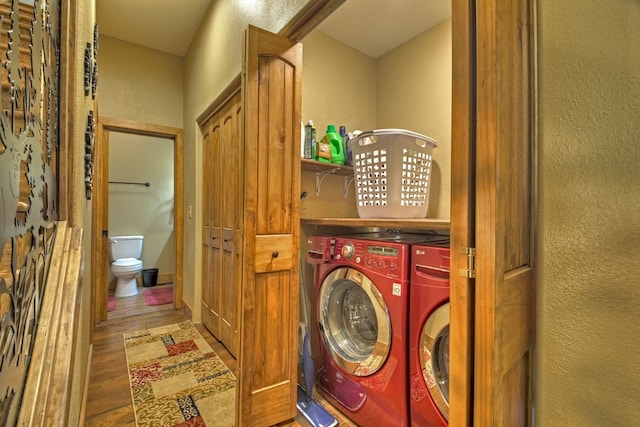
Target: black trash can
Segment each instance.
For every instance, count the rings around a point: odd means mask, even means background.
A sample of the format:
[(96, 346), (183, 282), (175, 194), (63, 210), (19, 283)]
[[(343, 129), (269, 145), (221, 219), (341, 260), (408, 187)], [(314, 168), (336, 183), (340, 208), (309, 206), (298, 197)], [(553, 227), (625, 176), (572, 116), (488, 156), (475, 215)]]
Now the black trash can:
[(142, 272), (142, 278), (143, 286), (145, 287), (149, 287), (156, 286), (158, 277), (158, 269), (153, 268), (155, 269), (143, 269)]

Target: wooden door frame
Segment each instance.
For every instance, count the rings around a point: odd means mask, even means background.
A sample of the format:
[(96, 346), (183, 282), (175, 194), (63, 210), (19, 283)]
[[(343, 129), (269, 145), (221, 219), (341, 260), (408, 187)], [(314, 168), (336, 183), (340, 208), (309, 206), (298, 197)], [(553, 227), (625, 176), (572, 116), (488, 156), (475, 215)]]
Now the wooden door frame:
[[(475, 208), (475, 182), (477, 78), (476, 59), (487, 47), (477, 46), (476, 8), (478, 0), (452, 0), (452, 45), (453, 49), (452, 80), (452, 150), (457, 154), (452, 160), (451, 244), (451, 345), (457, 348), (456, 352), (451, 354), (450, 367), (450, 401), (449, 424), (457, 426), (470, 426), (474, 424), (474, 360), (475, 342), (474, 338), (475, 312), (475, 280), (461, 276), (460, 272), (469, 268), (469, 257), (461, 252), (463, 248), (475, 248), (475, 232), (481, 220), (476, 221)], [(318, 0), (307, 3), (278, 34), (299, 42), (346, 0)], [(530, 421), (531, 402), (527, 403)], [(535, 28), (531, 28), (531, 32), (535, 33)]]
[(109, 132), (117, 132), (164, 138), (172, 140), (174, 144), (174, 237), (175, 252), (174, 267), (173, 305), (176, 310), (182, 308), (183, 278), (184, 214), (184, 173), (183, 130), (178, 128), (114, 118), (99, 116), (97, 122), (97, 142), (95, 150), (95, 156), (94, 195), (92, 203), (92, 287), (93, 299), (91, 316), (96, 324), (107, 319), (107, 268), (104, 260), (108, 259), (107, 240), (106, 232), (108, 228), (108, 178)]
[[(451, 237), (451, 345), (458, 350), (450, 356), (450, 394), (449, 425), (468, 426), (473, 425), (474, 306), (475, 302), (474, 280), (462, 276), (457, 272), (467, 269), (468, 257), (459, 251), (464, 247), (475, 247), (474, 181), (475, 169), (475, 76), (476, 0), (452, 0), (452, 51), (452, 152), (456, 151), (456, 159), (452, 158)], [(278, 33), (295, 41), (301, 41), (346, 0), (319, 0), (308, 4)]]

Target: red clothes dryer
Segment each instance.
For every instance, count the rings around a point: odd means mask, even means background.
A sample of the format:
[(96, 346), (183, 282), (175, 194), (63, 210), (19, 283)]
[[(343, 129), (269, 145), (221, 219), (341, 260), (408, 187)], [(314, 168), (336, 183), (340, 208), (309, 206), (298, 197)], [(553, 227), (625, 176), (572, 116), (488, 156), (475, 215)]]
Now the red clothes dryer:
[(449, 282), (450, 256), (449, 241), (442, 241), (412, 246), (410, 288), (411, 296), (409, 322), (409, 330), (410, 412), (411, 426), (430, 427), (442, 427), (448, 425), (449, 394), (449, 308), (450, 286)]
[(323, 365), (318, 371), (316, 384), (323, 390), (327, 399), (352, 420), (362, 426), (389, 426), (400, 427), (409, 425), (407, 348), (409, 303), (409, 266), (410, 244), (393, 241), (366, 240), (360, 237), (336, 236), (334, 240), (334, 255), (331, 261), (316, 265), (316, 305), (315, 318), (320, 338), (320, 349)]

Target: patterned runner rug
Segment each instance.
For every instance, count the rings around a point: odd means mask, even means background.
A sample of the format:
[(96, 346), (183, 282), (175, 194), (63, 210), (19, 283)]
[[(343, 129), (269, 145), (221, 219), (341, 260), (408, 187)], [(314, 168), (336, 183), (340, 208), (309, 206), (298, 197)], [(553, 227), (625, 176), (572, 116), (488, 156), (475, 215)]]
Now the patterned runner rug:
[(131, 390), (137, 427), (158, 427), (195, 426), (218, 427), (234, 426), (235, 416), (235, 378), (233, 374), (200, 334), (190, 321), (123, 334), (127, 359)]

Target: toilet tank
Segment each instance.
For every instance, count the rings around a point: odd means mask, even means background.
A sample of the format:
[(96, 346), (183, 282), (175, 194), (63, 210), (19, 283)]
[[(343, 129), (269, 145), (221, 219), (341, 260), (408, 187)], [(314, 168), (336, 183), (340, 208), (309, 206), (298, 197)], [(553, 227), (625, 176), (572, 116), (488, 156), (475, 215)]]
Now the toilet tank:
[(111, 236), (108, 238), (109, 244), (109, 252), (110, 260), (113, 261), (124, 258), (133, 258), (140, 259), (142, 254), (143, 236), (139, 236)]

